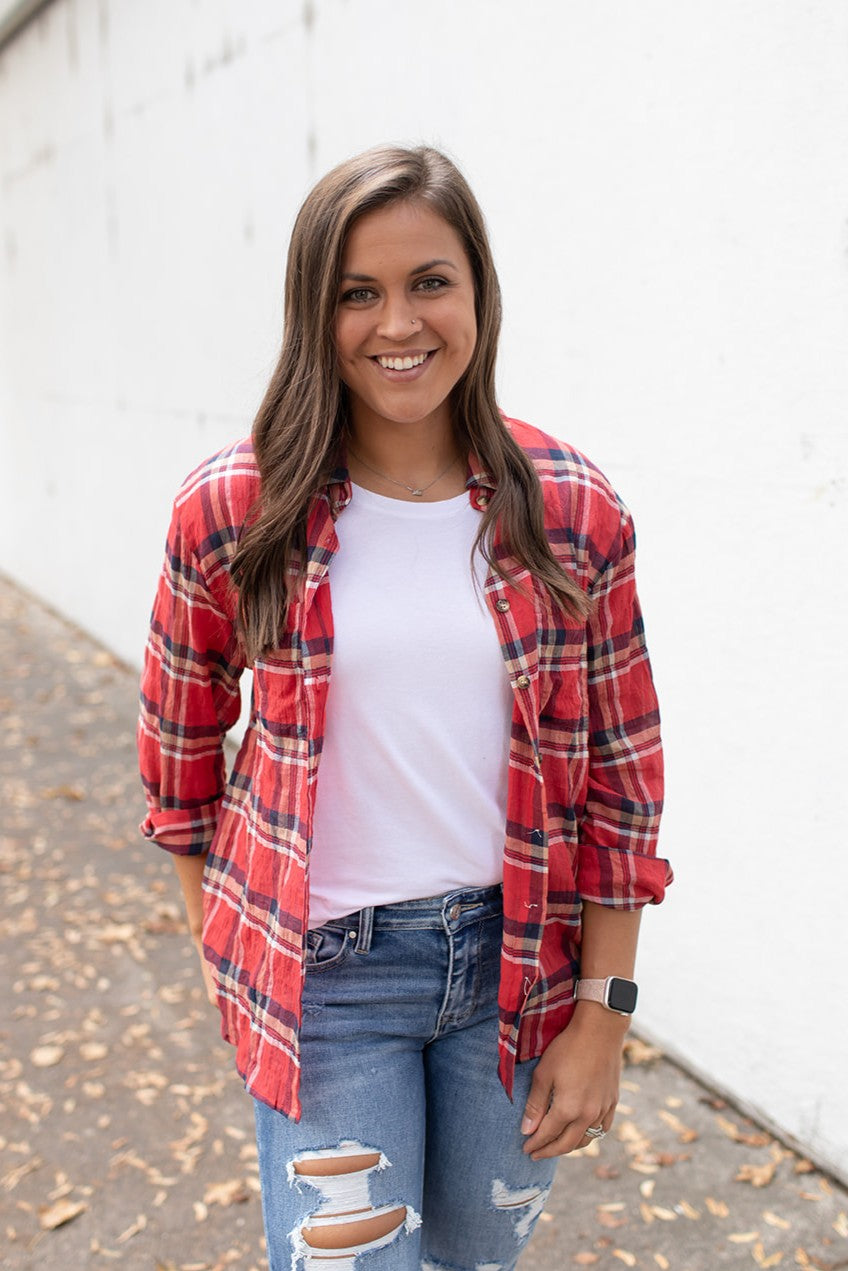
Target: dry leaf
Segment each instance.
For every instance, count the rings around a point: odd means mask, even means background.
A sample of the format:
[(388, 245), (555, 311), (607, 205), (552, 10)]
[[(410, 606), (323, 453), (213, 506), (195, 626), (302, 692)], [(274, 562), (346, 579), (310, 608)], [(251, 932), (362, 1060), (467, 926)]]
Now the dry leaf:
[(772, 1137), (764, 1132), (757, 1132), (743, 1131), (737, 1124), (719, 1115), (716, 1119), (718, 1125), (727, 1136), (733, 1140), (748, 1146), (761, 1147), (769, 1145), (772, 1141)]
[(637, 1259), (631, 1252), (619, 1249), (615, 1249), (612, 1256), (616, 1257), (629, 1267), (633, 1267), (637, 1265)]
[(797, 1266), (808, 1267), (812, 1264), (810, 1258), (806, 1251), (801, 1246), (795, 1250), (795, 1260)]
[(658, 1114), (659, 1118), (677, 1134), (679, 1141), (686, 1143), (694, 1141), (699, 1138), (698, 1132), (691, 1128), (684, 1125), (676, 1115), (661, 1108)]
[(45, 1068), (54, 1066), (60, 1062), (64, 1056), (64, 1050), (62, 1046), (46, 1044), (36, 1047), (30, 1054), (30, 1060), (34, 1067), (41, 1068)]
[(39, 1223), (43, 1230), (53, 1230), (72, 1221), (88, 1208), (87, 1204), (82, 1201), (73, 1201), (67, 1197), (63, 1197), (50, 1206), (43, 1206), (39, 1208)]
[(742, 1243), (749, 1243), (759, 1239), (759, 1231), (752, 1231), (743, 1233), (735, 1233), (731, 1234), (727, 1237), (730, 1242), (741, 1244)]
[(108, 1048), (104, 1043), (95, 1041), (90, 1041), (82, 1044), (79, 1049), (81, 1057), (87, 1062), (91, 1062), (99, 1060), (105, 1057), (108, 1053)]
[(218, 1204), (224, 1207), (248, 1201), (249, 1195), (242, 1179), (232, 1179), (227, 1181), (208, 1185), (204, 1193), (203, 1200), (204, 1205)]
[(790, 1222), (771, 1211), (764, 1211), (763, 1216), (764, 1221), (770, 1225), (785, 1230), (789, 1229), (792, 1226)]
[(746, 1164), (741, 1165), (735, 1177), (735, 1181), (749, 1182), (755, 1187), (759, 1188), (770, 1184), (774, 1176), (777, 1166), (777, 1162), (773, 1160), (762, 1165)]
[(653, 1254), (654, 1260), (661, 1269), (661, 1271), (669, 1271), (670, 1265), (669, 1261), (665, 1257), (665, 1256), (657, 1252)]
[(794, 1171), (797, 1174), (802, 1174), (814, 1172), (815, 1167), (810, 1160), (803, 1158), (795, 1162)]
[(700, 1212), (692, 1206), (686, 1200), (681, 1200), (676, 1208), (688, 1218), (692, 1220), (696, 1220), (700, 1219)]
[(848, 1214), (842, 1211), (832, 1225), (834, 1230), (842, 1237), (848, 1238)]
[(145, 1229), (147, 1225), (147, 1218), (143, 1213), (137, 1216), (136, 1221), (116, 1238), (116, 1243), (124, 1243)]
[(599, 1261), (599, 1255), (590, 1251), (584, 1251), (578, 1253), (573, 1256), (573, 1262), (578, 1265), (583, 1266), (589, 1266)]
[(651, 1046), (635, 1037), (631, 1037), (624, 1041), (623, 1051), (625, 1060), (628, 1064), (636, 1065), (649, 1063), (662, 1058), (662, 1053), (658, 1048)]

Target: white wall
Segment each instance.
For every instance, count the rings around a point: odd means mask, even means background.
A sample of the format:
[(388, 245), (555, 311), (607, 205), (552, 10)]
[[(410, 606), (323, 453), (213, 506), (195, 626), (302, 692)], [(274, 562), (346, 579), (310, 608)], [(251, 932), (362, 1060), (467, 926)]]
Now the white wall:
[(435, 141), (459, 157), (488, 212), (508, 309), (501, 377), (502, 405), (582, 447), (613, 479), (635, 513), (640, 532), (642, 593), (665, 717), (670, 793), (663, 845), (678, 873), (667, 903), (643, 922), (641, 1023), (669, 1049), (844, 1175), (848, 1175), (844, 902), (848, 891), (845, 758), (846, 500), (846, 206), (848, 202), (848, 7), (834, 0), (811, 5), (784, 0), (527, 0), (431, 0), (427, 7), (380, 0), (252, 1), (56, 0), (0, 54), (3, 283), (0, 305), (0, 566), (133, 662), (139, 661), (170, 499), (183, 474), (209, 451), (248, 431), (278, 348), (284, 255), (291, 218), (311, 181), (343, 156), (382, 140)]

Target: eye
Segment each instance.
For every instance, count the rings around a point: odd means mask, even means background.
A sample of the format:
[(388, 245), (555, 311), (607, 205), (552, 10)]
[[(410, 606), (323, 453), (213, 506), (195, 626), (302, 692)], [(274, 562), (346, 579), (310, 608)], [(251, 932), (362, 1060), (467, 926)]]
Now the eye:
[(340, 302), (342, 303), (363, 304), (373, 298), (374, 293), (370, 288), (364, 287), (356, 287), (342, 294)]
[(436, 276), (429, 276), (420, 280), (416, 285), (417, 290), (432, 294), (442, 290), (449, 285), (446, 279)]

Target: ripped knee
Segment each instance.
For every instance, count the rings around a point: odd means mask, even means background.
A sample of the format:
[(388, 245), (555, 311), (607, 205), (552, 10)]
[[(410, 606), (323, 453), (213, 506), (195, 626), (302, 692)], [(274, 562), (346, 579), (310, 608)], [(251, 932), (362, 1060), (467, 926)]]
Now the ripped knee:
[(390, 1168), (390, 1163), (382, 1153), (370, 1150), (355, 1142), (345, 1141), (336, 1148), (305, 1152), (290, 1162), (287, 1169), (290, 1184), (298, 1188), (305, 1183), (320, 1195), (320, 1204), (290, 1235), (295, 1254), (301, 1258), (304, 1271), (352, 1271), (358, 1254), (381, 1248), (420, 1226), (421, 1218), (410, 1206), (394, 1203), (381, 1206), (372, 1205), (370, 1197), (370, 1177), (373, 1172)]
[(510, 1188), (504, 1181), (496, 1179), (492, 1187), (492, 1203), (494, 1208), (500, 1210), (513, 1211), (513, 1225), (516, 1239), (522, 1241), (528, 1238), (544, 1208), (551, 1190), (550, 1186), (532, 1186), (521, 1188)]

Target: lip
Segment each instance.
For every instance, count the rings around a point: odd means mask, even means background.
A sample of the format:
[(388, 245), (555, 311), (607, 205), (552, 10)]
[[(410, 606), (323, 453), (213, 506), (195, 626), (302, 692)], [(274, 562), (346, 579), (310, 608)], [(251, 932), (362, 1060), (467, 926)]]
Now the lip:
[[(378, 374), (389, 382), (406, 383), (415, 380), (425, 373), (438, 350), (434, 349), (406, 349), (401, 352), (387, 351), (369, 356)], [(397, 370), (385, 368), (378, 362), (377, 357), (391, 357), (395, 358), (416, 357), (424, 354), (425, 360), (421, 363), (407, 370)]]

